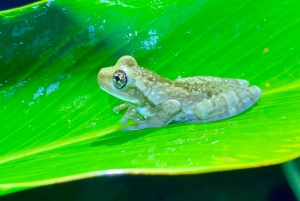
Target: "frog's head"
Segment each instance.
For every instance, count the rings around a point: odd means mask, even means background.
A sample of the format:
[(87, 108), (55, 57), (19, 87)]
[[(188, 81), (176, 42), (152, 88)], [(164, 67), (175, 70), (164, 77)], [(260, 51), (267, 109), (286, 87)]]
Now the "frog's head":
[(115, 66), (104, 68), (102, 68), (98, 74), (98, 83), (101, 89), (120, 99), (133, 104), (138, 105), (142, 104), (145, 98), (139, 93), (137, 91), (135, 84), (135, 71), (139, 71), (140, 68), (134, 58), (130, 56), (122, 56), (117, 62)]

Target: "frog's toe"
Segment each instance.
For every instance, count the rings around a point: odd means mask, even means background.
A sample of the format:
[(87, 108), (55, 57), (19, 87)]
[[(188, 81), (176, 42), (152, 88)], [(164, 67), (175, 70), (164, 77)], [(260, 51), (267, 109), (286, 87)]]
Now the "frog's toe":
[(137, 130), (141, 129), (137, 127), (139, 126), (126, 126), (122, 128), (122, 131), (127, 131)]
[(126, 126), (122, 128), (123, 131), (130, 130), (139, 130), (148, 128), (159, 127), (163, 126), (163, 124), (152, 124), (146, 121), (143, 123), (141, 123), (134, 126)]
[(137, 125), (142, 124), (146, 122), (146, 120), (140, 117), (135, 117), (137, 118), (132, 118), (132, 119)]
[(122, 118), (120, 121), (120, 123), (125, 124), (128, 122), (128, 118)]

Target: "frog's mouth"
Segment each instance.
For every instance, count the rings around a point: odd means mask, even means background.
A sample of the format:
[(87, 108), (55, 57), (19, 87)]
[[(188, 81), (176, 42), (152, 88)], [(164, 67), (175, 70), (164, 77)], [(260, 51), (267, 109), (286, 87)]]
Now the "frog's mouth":
[(112, 91), (100, 85), (100, 88), (111, 95), (126, 102), (133, 103), (131, 104), (138, 105), (139, 103), (139, 101), (135, 99), (134, 100), (130, 94), (132, 92), (121, 92), (121, 90), (117, 90), (117, 89)]

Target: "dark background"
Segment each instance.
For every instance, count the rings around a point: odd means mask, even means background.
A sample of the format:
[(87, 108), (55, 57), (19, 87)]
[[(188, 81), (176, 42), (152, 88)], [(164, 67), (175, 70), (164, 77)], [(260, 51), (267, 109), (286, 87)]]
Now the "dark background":
[(22, 6), (33, 2), (37, 2), (39, 0), (0, 0), (0, 10), (3, 10), (16, 7)]
[(282, 173), (279, 165), (260, 168), (203, 174), (193, 175), (169, 176), (123, 175), (117, 176), (104, 176), (42, 187), (15, 193), (0, 197), (0, 201), (30, 201), (34, 200), (43, 201), (64, 201), (68, 200), (75, 201), (125, 201), (129, 200), (150, 201), (197, 201), (201, 200), (216, 201), (296, 201)]
[[(267, 167), (214, 173), (193, 175), (169, 176), (154, 176), (134, 175), (106, 176), (53, 185), (27, 190), (0, 197), (0, 201), (24, 201), (39, 200), (44, 201), (77, 200), (79, 201), (84, 200), (91, 201), (95, 200), (114, 201), (132, 200), (155, 201), (179, 201), (183, 200), (188, 201), (208, 200), (213, 201), (274, 201), (296, 201), (294, 196), (284, 177), (281, 167), (279, 165)], [(29, 0), (0, 0), (0, 10), (22, 6), (37, 1)]]

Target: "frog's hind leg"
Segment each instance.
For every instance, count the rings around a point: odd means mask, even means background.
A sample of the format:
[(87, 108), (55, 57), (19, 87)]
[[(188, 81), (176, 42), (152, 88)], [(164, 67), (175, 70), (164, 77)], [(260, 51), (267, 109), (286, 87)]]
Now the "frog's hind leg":
[(200, 121), (203, 120), (206, 122), (210, 121), (214, 121), (222, 119), (231, 117), (240, 113), (244, 111), (253, 105), (258, 99), (261, 96), (262, 92), (257, 86), (252, 86), (252, 87), (223, 92), (219, 94), (203, 100), (196, 105), (194, 111), (195, 115)]
[(179, 101), (175, 100), (169, 100), (162, 103), (161, 108), (155, 115), (143, 121), (139, 121), (135, 122), (138, 124), (135, 126), (127, 126), (122, 129), (123, 130), (137, 130), (154, 127), (158, 127), (163, 126), (171, 122), (174, 118), (181, 110), (182, 107)]

